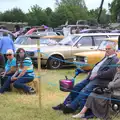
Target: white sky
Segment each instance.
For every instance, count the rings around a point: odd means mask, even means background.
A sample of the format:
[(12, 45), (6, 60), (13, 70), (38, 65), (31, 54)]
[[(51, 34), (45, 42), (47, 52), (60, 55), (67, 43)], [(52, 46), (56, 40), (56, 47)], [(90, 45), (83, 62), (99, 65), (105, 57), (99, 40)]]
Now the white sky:
[[(53, 9), (55, 8), (55, 3), (54, 5), (55, 1), (56, 0), (0, 0), (0, 11), (2, 11), (2, 12), (9, 9), (16, 7), (22, 8), (21, 9), (25, 12), (27, 12), (29, 8), (33, 5), (37, 4), (41, 7), (43, 8), (50, 7)], [(101, 0), (85, 0), (86, 5), (88, 8), (89, 9), (94, 9), (100, 6), (100, 4)], [(108, 9), (108, 3), (109, 3), (113, 0), (104, 0), (104, 5), (103, 7), (107, 9)]]

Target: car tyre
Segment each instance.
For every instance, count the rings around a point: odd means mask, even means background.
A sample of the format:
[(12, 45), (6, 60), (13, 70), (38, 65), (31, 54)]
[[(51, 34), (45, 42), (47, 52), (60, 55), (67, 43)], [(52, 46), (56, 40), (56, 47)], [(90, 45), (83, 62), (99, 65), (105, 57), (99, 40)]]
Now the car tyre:
[(47, 64), (47, 68), (50, 69), (60, 69), (62, 67), (63, 63), (63, 58), (60, 56), (51, 56), (48, 60)]

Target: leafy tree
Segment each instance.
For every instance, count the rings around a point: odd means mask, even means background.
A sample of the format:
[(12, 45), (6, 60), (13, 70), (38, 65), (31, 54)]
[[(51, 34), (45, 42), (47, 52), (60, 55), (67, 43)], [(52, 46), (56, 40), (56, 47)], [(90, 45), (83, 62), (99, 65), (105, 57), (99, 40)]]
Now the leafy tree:
[(58, 4), (57, 4), (58, 6), (55, 10), (54, 14), (51, 15), (56, 17), (50, 19), (52, 19), (51, 21), (53, 26), (57, 26), (63, 24), (68, 20), (69, 24), (76, 24), (77, 20), (84, 19), (86, 19), (88, 16), (87, 8), (85, 4), (84, 0), (60, 0), (62, 1)]
[(2, 15), (3, 15), (1, 11), (0, 13), (0, 21), (2, 21)]
[(120, 0), (113, 0), (111, 4), (109, 2), (109, 9), (111, 13), (112, 19), (112, 21), (116, 22), (117, 20), (117, 16), (120, 16)]
[(24, 14), (23, 11), (21, 9), (17, 8), (12, 8), (14, 9), (5, 11), (2, 15), (2, 20), (1, 18), (2, 21), (11, 22), (25, 22), (26, 20), (25, 12)]
[(48, 22), (47, 15), (45, 11), (40, 7), (37, 5), (35, 5), (31, 7), (31, 10), (30, 8), (28, 15), (27, 13), (28, 23), (31, 25), (38, 25), (47, 24)]
[(51, 16), (53, 13), (52, 9), (49, 7), (48, 7), (44, 10), (47, 16), (47, 25), (52, 27), (51, 24)]
[[(109, 18), (107, 12), (107, 10), (105, 9), (103, 9), (100, 17), (100, 23), (103, 24), (107, 24), (109, 22)], [(99, 8), (95, 9), (93, 9), (88, 12), (89, 18), (90, 19), (92, 19), (97, 20), (99, 12)]]
[(52, 10), (50, 7), (47, 7), (45, 10), (46, 13), (49, 17), (51, 15), (53, 11)]

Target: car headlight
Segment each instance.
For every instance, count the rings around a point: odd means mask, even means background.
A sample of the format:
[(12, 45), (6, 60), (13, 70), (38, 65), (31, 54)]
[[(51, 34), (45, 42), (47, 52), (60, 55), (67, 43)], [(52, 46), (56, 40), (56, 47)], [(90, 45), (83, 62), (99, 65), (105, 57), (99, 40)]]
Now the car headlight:
[(85, 63), (89, 62), (88, 61), (88, 58), (86, 56), (84, 59)]
[(76, 56), (74, 56), (73, 60), (76, 61)]

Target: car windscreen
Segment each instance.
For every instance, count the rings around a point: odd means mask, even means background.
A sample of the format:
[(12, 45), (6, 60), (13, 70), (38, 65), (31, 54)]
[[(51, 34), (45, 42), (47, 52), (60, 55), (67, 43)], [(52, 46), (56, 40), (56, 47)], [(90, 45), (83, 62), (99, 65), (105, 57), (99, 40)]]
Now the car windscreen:
[(58, 35), (54, 32), (36, 32), (35, 34), (42, 36), (55, 36)]
[(55, 40), (47, 38), (40, 38), (42, 39), (28, 37), (18, 37), (14, 43), (14, 44), (23, 45), (37, 45), (37, 41), (40, 40), (40, 44), (57, 44), (57, 42)]
[(80, 36), (70, 35), (66, 37), (59, 42), (60, 45), (67, 45), (71, 46), (77, 41)]
[(109, 41), (105, 40), (107, 41), (102, 41), (102, 42), (98, 48), (100, 50), (105, 50), (106, 46), (110, 44), (114, 46), (115, 44), (115, 42), (111, 41)]

